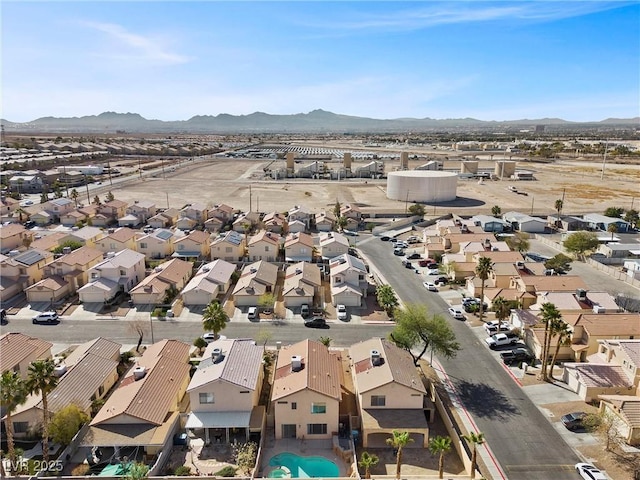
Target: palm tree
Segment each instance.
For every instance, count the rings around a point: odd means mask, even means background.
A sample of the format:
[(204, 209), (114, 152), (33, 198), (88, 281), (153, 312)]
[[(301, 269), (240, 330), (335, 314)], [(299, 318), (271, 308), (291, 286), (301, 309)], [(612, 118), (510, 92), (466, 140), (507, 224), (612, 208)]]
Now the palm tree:
[(506, 319), (509, 315), (511, 310), (510, 305), (503, 297), (499, 296), (493, 300), (492, 304), (496, 319), (499, 321)]
[(551, 338), (550, 333), (552, 322), (561, 319), (561, 314), (554, 304), (548, 302), (541, 305), (542, 320), (545, 325), (545, 330), (543, 344), (541, 374), (543, 380), (547, 380), (547, 369), (549, 350), (549, 346)]
[(79, 193), (75, 188), (73, 188), (70, 193), (69, 195), (74, 202), (75, 202), (75, 206), (76, 208), (78, 207), (78, 203)]
[(439, 435), (431, 438), (429, 444), (429, 449), (433, 455), (439, 454), (439, 478), (442, 479), (444, 474), (444, 456), (450, 451), (452, 446), (452, 442), (450, 437), (444, 437)]
[(500, 206), (496, 205), (492, 207), (491, 212), (494, 217), (498, 217), (501, 213), (501, 209)]
[(203, 326), (204, 330), (213, 332), (216, 337), (217, 338), (220, 331), (224, 329), (229, 319), (221, 304), (216, 301), (212, 301), (205, 309), (203, 313)]
[(5, 422), (7, 441), (8, 456), (11, 466), (16, 465), (16, 455), (14, 441), (14, 433), (13, 424), (11, 416), (17, 407), (25, 402), (27, 397), (27, 390), (25, 381), (20, 376), (17, 372), (11, 371), (4, 371), (0, 381), (0, 404), (6, 413)]
[(493, 269), (493, 264), (490, 258), (482, 256), (478, 259), (478, 263), (476, 267), (475, 272), (482, 281), (481, 286), (481, 291), (479, 309), (479, 318), (482, 323), (483, 318), (484, 308), (484, 295), (485, 283)]
[(614, 234), (618, 232), (618, 228), (616, 224), (614, 223), (612, 223), (608, 225), (607, 230), (610, 234), (611, 232), (611, 240), (612, 242), (614, 238)]
[(484, 434), (479, 432), (477, 433), (471, 432), (467, 435), (463, 435), (463, 437), (466, 441), (472, 445), (472, 450), (471, 467), (470, 478), (473, 479), (475, 478), (475, 474), (477, 467), (477, 446), (485, 443)]
[(48, 394), (54, 390), (58, 382), (58, 378), (54, 373), (55, 363), (50, 359), (44, 360), (37, 360), (30, 365), (28, 369), (28, 374), (27, 387), (29, 392), (36, 395), (40, 394), (42, 399), (43, 416), (42, 433), (42, 440), (43, 460), (45, 464), (48, 462), (49, 454), (48, 437), (49, 421)]
[(361, 453), (361, 457), (358, 463), (359, 466), (365, 468), (365, 474), (364, 478), (368, 479), (371, 478), (370, 471), (371, 468), (378, 464), (380, 458), (376, 455), (365, 451)]
[(571, 331), (568, 325), (561, 318), (552, 326), (554, 335), (558, 337), (554, 354), (551, 363), (550, 368), (549, 377), (553, 379), (553, 369), (556, 362), (560, 347), (569, 344), (571, 339)]
[(410, 436), (409, 432), (405, 431), (403, 432), (396, 430), (392, 430), (392, 437), (386, 439), (386, 443), (394, 448), (396, 452), (396, 479), (400, 479), (401, 474), (402, 458), (402, 449), (409, 443), (414, 441)]
[(555, 209), (557, 212), (557, 219), (559, 222), (563, 206), (563, 200), (559, 199), (555, 201)]
[(328, 348), (330, 347), (332, 340), (332, 338), (323, 336), (321, 336), (318, 341)]

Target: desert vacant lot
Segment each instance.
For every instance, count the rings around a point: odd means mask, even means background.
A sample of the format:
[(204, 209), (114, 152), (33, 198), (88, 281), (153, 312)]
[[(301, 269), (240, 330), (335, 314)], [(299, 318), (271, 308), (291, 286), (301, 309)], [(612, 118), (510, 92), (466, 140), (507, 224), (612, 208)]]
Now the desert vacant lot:
[[(210, 205), (225, 203), (242, 210), (273, 211), (286, 211), (294, 205), (301, 205), (314, 212), (332, 208), (336, 201), (357, 204), (365, 213), (384, 212), (405, 212), (406, 203), (386, 199), (386, 180), (354, 179), (339, 181), (300, 179), (273, 180), (264, 178), (263, 168), (270, 160), (216, 159), (208, 163), (185, 168), (172, 173), (165, 178), (146, 177), (142, 182), (112, 190), (116, 197), (130, 203), (139, 199), (154, 200), (159, 207), (171, 206), (179, 208), (189, 202), (198, 202)], [(561, 161), (552, 164), (530, 163), (526, 162), (518, 163), (518, 169), (533, 171), (537, 180), (531, 182), (458, 180), (457, 201), (427, 206), (427, 214), (452, 212), (464, 215), (489, 212), (494, 205), (500, 206), (503, 212), (513, 210), (540, 215), (553, 214), (555, 201), (564, 196), (564, 213), (602, 212), (607, 206), (621, 206), (628, 209), (634, 202), (634, 208), (640, 207), (640, 198), (632, 198), (639, 195), (640, 166), (607, 163), (603, 180), (601, 163)], [(459, 169), (459, 162), (446, 160), (444, 169)], [(512, 184), (529, 195), (517, 195), (506, 188)], [(386, 172), (398, 169), (397, 162), (389, 161), (386, 165)], [(480, 168), (491, 168), (492, 162), (482, 161)], [(270, 167), (284, 166), (284, 162), (278, 162)]]

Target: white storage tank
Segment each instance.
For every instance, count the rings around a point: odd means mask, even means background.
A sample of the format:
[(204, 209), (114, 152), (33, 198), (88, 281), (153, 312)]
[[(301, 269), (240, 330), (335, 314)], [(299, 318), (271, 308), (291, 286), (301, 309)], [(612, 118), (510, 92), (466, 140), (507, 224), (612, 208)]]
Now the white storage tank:
[(387, 198), (394, 200), (414, 202), (435, 203), (451, 201), (456, 198), (458, 175), (453, 172), (422, 170), (411, 170), (409, 171), (402, 171), (390, 172), (387, 176)]

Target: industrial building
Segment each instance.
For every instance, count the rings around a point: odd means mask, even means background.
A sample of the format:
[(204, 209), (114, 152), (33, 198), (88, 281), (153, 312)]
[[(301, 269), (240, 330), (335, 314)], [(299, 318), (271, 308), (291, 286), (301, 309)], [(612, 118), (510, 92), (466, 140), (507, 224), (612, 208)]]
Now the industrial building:
[(425, 170), (408, 170), (404, 171), (389, 172), (387, 179), (387, 197), (394, 200), (429, 203), (434, 203), (450, 201), (456, 198), (458, 174), (452, 172)]

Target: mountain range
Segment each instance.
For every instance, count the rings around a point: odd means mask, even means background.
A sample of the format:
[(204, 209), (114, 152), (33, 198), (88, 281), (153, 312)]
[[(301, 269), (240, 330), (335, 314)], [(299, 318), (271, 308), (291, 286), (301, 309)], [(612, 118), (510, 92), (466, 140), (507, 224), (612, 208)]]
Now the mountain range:
[(606, 128), (617, 126), (635, 128), (640, 127), (640, 117), (628, 119), (609, 118), (601, 121), (589, 122), (571, 122), (556, 118), (527, 119), (504, 121), (484, 121), (471, 118), (446, 119), (414, 118), (378, 119), (338, 114), (319, 109), (306, 113), (283, 115), (274, 115), (261, 112), (238, 116), (227, 114), (195, 116), (185, 121), (166, 121), (147, 119), (136, 113), (127, 113), (105, 112), (98, 115), (64, 118), (44, 117), (28, 122), (19, 123), (0, 119), (5, 132), (82, 133), (183, 133), (216, 134), (253, 133), (387, 133), (434, 131), (511, 130), (543, 125), (557, 129)]

